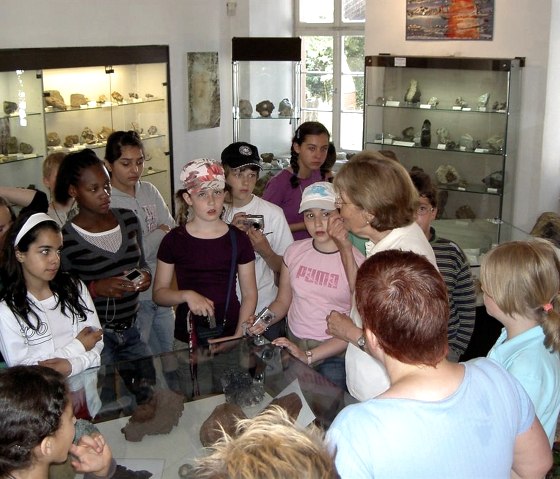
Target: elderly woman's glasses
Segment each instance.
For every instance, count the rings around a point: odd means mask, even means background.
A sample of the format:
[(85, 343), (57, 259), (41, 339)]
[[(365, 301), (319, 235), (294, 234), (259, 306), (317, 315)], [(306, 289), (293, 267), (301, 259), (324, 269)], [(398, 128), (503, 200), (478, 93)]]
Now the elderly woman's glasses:
[(352, 203), (347, 203), (343, 201), (341, 197), (336, 197), (334, 203), (336, 208), (340, 209), (343, 205), (349, 205)]

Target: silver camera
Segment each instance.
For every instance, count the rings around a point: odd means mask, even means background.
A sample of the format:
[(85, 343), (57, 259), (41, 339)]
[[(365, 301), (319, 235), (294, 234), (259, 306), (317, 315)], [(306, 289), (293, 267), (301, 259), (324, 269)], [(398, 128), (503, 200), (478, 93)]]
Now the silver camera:
[(264, 216), (262, 215), (246, 215), (245, 220), (245, 224), (254, 228), (255, 229), (264, 231)]
[(256, 316), (256, 318), (254, 322), (253, 321), (253, 326), (254, 326), (262, 322), (266, 325), (270, 324), (270, 322), (274, 320), (276, 316), (272, 311), (267, 308), (269, 307), (266, 307), (260, 311)]

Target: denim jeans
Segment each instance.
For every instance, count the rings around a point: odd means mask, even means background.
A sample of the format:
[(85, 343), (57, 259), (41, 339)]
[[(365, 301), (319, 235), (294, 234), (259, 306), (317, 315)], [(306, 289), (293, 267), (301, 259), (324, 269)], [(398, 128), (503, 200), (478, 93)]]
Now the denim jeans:
[(173, 351), (175, 319), (174, 311), (172, 307), (159, 306), (151, 300), (143, 300), (139, 302), (139, 309), (137, 313), (136, 326), (140, 334), (142, 341), (150, 347), (152, 354), (156, 355), (161, 353)]

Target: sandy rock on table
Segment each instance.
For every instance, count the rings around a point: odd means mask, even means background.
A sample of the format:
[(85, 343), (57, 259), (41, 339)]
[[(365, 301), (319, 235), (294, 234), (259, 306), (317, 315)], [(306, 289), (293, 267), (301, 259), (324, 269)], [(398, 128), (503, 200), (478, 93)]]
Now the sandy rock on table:
[(263, 412), (275, 405), (283, 408), (294, 421), (296, 420), (302, 408), (302, 401), (300, 397), (297, 393), (293, 392), (285, 396), (279, 398), (275, 398), (267, 407)]
[(229, 436), (235, 436), (236, 427), (238, 420), (247, 418), (240, 406), (230, 403), (225, 403), (218, 405), (202, 425), (200, 431), (200, 440), (203, 446), (207, 447), (212, 445), (223, 436), (221, 429), (222, 427)]

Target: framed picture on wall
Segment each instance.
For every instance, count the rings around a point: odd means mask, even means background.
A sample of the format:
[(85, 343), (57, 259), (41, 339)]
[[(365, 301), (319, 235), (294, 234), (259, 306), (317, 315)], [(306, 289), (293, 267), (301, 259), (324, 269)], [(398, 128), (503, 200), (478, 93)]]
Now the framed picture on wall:
[(406, 0), (406, 40), (484, 40), (489, 41), (493, 39), (494, 17), (494, 0)]
[(191, 131), (219, 127), (221, 114), (220, 109), (220, 104), (219, 65), (217, 52), (191, 52), (186, 55), (187, 70), (188, 110), (188, 130)]

